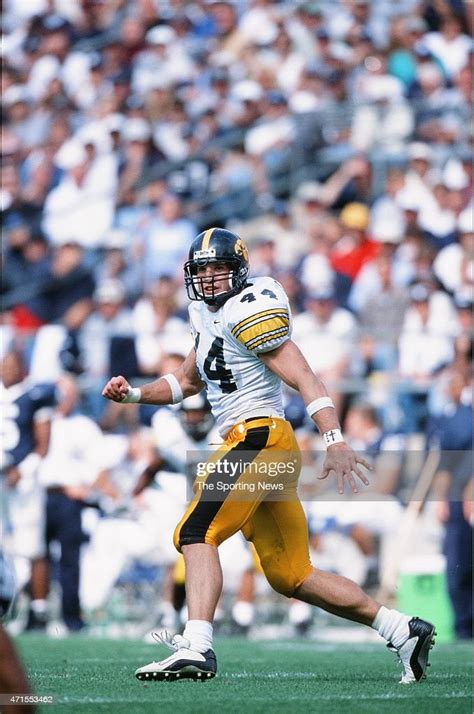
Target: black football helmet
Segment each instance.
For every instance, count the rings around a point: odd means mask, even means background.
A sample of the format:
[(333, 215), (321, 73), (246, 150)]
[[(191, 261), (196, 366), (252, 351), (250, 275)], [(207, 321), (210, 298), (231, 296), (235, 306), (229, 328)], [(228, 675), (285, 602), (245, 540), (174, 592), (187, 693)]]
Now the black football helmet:
[[(184, 264), (185, 283), (188, 296), (191, 300), (203, 300), (206, 304), (221, 307), (228, 299), (242, 290), (246, 284), (249, 268), (248, 250), (242, 239), (237, 235), (225, 229), (219, 228), (211, 228), (199, 234), (194, 240), (190, 248), (188, 261)], [(222, 265), (223, 271), (207, 277), (204, 273), (198, 274), (198, 269), (214, 263)], [(226, 279), (227, 288), (223, 288), (215, 284)]]

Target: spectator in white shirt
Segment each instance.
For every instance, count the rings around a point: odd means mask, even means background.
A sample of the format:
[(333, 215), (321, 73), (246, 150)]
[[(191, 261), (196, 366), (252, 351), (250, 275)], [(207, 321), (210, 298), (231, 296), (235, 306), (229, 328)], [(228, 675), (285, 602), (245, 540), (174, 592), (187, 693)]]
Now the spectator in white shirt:
[(422, 44), (441, 62), (448, 77), (453, 78), (468, 62), (470, 52), (472, 48), (472, 39), (467, 35), (462, 33), (462, 27), (460, 19), (453, 15), (447, 15), (442, 21), (440, 31), (428, 33), (422, 40)]
[(76, 139), (72, 139), (65, 142), (56, 155), (55, 160), (57, 166), (65, 171), (64, 175), (58, 186), (49, 193), (45, 203), (42, 228), (53, 244), (57, 244), (71, 236), (71, 227), (74, 227), (74, 237), (83, 248), (97, 248), (100, 244), (103, 236), (112, 225), (114, 204), (108, 173), (106, 170), (106, 181), (98, 187), (96, 173), (89, 155), (81, 142)]

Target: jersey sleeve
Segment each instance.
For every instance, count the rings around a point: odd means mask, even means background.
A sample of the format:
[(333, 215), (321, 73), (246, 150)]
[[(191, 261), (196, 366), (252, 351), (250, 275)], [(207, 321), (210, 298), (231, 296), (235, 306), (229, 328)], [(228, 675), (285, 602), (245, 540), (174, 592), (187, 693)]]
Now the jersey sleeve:
[(229, 329), (234, 340), (251, 352), (257, 354), (266, 352), (277, 348), (290, 338), (291, 332), (291, 317), (288, 299), (281, 285), (275, 280), (269, 279), (259, 284), (251, 285), (239, 294), (234, 303), (229, 319)]
[(38, 384), (33, 387), (30, 393), (30, 396), (34, 405), (34, 419), (39, 422), (44, 421), (48, 421), (52, 417), (54, 409), (57, 403), (57, 397), (56, 386), (53, 384)]

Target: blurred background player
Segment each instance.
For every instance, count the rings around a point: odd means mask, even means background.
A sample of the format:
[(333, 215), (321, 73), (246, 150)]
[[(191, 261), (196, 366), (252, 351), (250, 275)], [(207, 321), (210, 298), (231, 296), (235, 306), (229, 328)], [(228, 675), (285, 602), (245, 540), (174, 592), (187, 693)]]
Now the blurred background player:
[(13, 559), (20, 589), (29, 582), (30, 606), (26, 628), (30, 630), (46, 628), (47, 616), (48, 570), (45, 545), (45, 492), (38, 479), (38, 471), (41, 463), (48, 451), (50, 438), (51, 419), (56, 399), (56, 392), (54, 384), (34, 384), (27, 378), (21, 354), (11, 351), (4, 356), (0, 364), (2, 382), (0, 386), (2, 418), (1, 423), (3, 441), (2, 468), (6, 486), (7, 531), (4, 537), (4, 546)]
[[(57, 383), (58, 402), (52, 418), (50, 448), (40, 468), (40, 482), (46, 490), (46, 538), (53, 571), (57, 569), (57, 577), (61, 590), (61, 613), (63, 622), (69, 631), (76, 632), (84, 627), (79, 599), (80, 564), (81, 548), (86, 538), (82, 528), (82, 512), (87, 503), (94, 500), (93, 485), (102, 469), (102, 461), (104, 457), (103, 435), (98, 424), (80, 411), (80, 395), (75, 377), (63, 373)], [(59, 544), (59, 557), (55, 560), (53, 543)]]
[(158, 463), (150, 429), (142, 428), (125, 435), (105, 435), (104, 442), (106, 455), (104, 461), (106, 466), (95, 483), (95, 489), (99, 504), (104, 514), (93, 527), (90, 542), (85, 550), (81, 574), (81, 602), (85, 610), (94, 612), (105, 606), (115, 584), (125, 570), (136, 563), (161, 568), (160, 614), (167, 617), (165, 625), (171, 628), (174, 624), (173, 591), (173, 574), (177, 555), (172, 544), (172, 535), (176, 519), (181, 512), (186, 498), (186, 486), (184, 474), (166, 472)]

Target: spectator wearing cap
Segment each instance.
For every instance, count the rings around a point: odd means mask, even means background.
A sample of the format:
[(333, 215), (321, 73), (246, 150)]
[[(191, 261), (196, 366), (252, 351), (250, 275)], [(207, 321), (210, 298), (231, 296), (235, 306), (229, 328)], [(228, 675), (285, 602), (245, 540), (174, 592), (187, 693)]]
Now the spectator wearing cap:
[(335, 402), (336, 408), (340, 411), (342, 404), (339, 381), (350, 372), (351, 362), (351, 355), (354, 350), (357, 325), (356, 321), (352, 314), (343, 308), (337, 307), (335, 300), (335, 291), (330, 283), (308, 291), (305, 311), (295, 317), (293, 331), (293, 338), (300, 348), (308, 361), (312, 369), (318, 372), (329, 386)]
[(369, 209), (363, 204), (354, 202), (346, 205), (342, 210), (339, 218), (344, 230), (343, 236), (337, 244), (331, 257), (331, 263), (333, 268), (348, 277), (353, 281), (357, 276), (363, 265), (374, 258), (379, 252), (380, 246), (368, 237), (367, 232), (369, 221)]
[(164, 275), (176, 276), (184, 261), (191, 243), (197, 231), (192, 221), (183, 216), (183, 210), (182, 203), (178, 196), (171, 193), (166, 193), (157, 204), (154, 212), (144, 230), (144, 252), (145, 286), (150, 286), (153, 281)]
[(45, 202), (42, 228), (52, 243), (57, 244), (71, 237), (71, 231), (74, 231), (74, 237), (85, 249), (93, 249), (99, 246), (102, 237), (112, 224), (114, 204), (110, 184), (110, 176), (104, 187), (98, 187), (91, 171), (91, 161), (82, 143), (76, 139), (70, 139), (63, 144), (55, 157), (55, 164), (63, 170), (64, 174), (58, 186), (51, 190)]
[(434, 261), (434, 271), (444, 288), (451, 293), (457, 293), (461, 291), (474, 291), (474, 262), (473, 258), (474, 246), (473, 207), (471, 202), (460, 215), (457, 222), (458, 236), (458, 241), (447, 246), (440, 250)]

